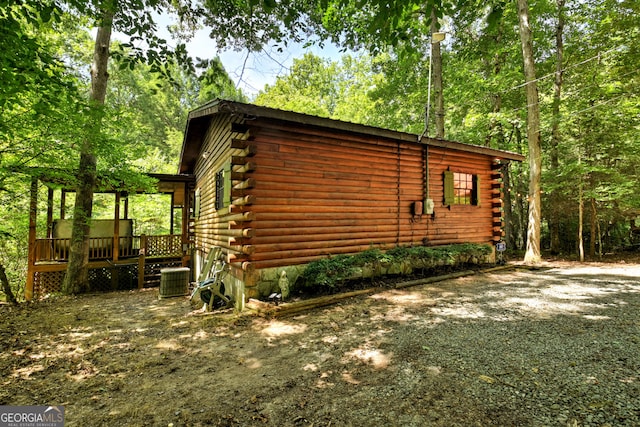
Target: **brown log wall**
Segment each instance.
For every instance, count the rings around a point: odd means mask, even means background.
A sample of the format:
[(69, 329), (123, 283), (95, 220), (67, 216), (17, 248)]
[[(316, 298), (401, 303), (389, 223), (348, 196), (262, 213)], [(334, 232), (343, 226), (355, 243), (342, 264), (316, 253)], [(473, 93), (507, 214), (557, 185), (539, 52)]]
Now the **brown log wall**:
[[(435, 218), (429, 223), (428, 244), (435, 245), (470, 242), (487, 243), (493, 240), (493, 200), (500, 200), (492, 190), (492, 172), (493, 159), (484, 155), (443, 149), (438, 147), (429, 147), (429, 161), (430, 193), (435, 203)], [(477, 175), (480, 177), (480, 205), (453, 205), (448, 207), (443, 204), (444, 184), (443, 173), (447, 170)]]
[[(307, 262), (329, 254), (351, 253), (374, 247), (390, 248), (399, 245), (421, 245), (425, 241), (434, 245), (468, 242), (489, 242), (492, 238), (491, 158), (478, 154), (458, 153), (430, 147), (430, 193), (436, 204), (435, 219), (426, 215), (414, 217), (412, 203), (424, 200), (424, 165), (423, 148), (420, 144), (384, 139), (372, 140), (368, 137), (272, 123), (264, 123), (259, 120), (251, 124), (256, 150), (252, 160), (256, 165), (255, 171), (247, 175), (253, 179), (255, 186), (242, 194), (256, 197), (250, 209), (256, 216), (249, 226), (256, 231), (250, 241), (253, 252), (249, 258), (254, 268), (274, 267)], [(481, 176), (481, 206), (443, 206), (443, 172), (450, 167), (454, 170)]]
[(243, 255), (243, 245), (237, 243), (234, 239), (238, 236), (242, 237), (243, 231), (233, 231), (232, 223), (245, 223), (251, 216), (236, 212), (228, 207), (220, 210), (215, 209), (216, 184), (215, 175), (231, 157), (241, 155), (243, 150), (239, 148), (232, 148), (232, 140), (248, 138), (248, 134), (242, 133), (232, 126), (229, 122), (239, 122), (228, 115), (221, 114), (213, 117), (206, 133), (200, 155), (195, 165), (196, 187), (200, 193), (200, 199), (199, 216), (194, 220), (195, 240), (196, 249), (207, 252), (213, 247), (221, 246), (227, 254), (238, 255)]
[[(393, 141), (378, 141), (372, 146), (363, 138), (275, 126), (255, 131), (258, 150), (254, 159), (257, 166), (252, 176), (256, 184), (251, 193), (257, 198), (253, 209), (257, 217), (252, 226), (257, 231), (251, 243), (255, 250), (250, 259), (256, 268), (291, 264), (294, 258), (298, 264), (329, 254), (357, 252), (375, 245), (392, 247), (404, 240), (402, 227), (396, 219), (403, 208), (409, 216), (411, 200), (420, 200), (421, 189), (419, 177), (422, 170), (422, 160), (411, 153), (404, 144)], [(418, 180), (409, 179), (398, 181), (399, 170), (417, 170)]]
[[(330, 254), (353, 253), (373, 247), (389, 248), (399, 245), (440, 245), (469, 242), (487, 243), (494, 240), (500, 224), (499, 176), (492, 169), (495, 160), (485, 155), (429, 146), (429, 169), (430, 197), (435, 201), (435, 215), (414, 216), (412, 204), (424, 200), (424, 147), (417, 143), (365, 136), (259, 119), (247, 121), (249, 132), (243, 133), (229, 123), (232, 118), (226, 114), (212, 117), (195, 170), (200, 196), (200, 216), (195, 220), (196, 247), (208, 252), (213, 246), (221, 246), (231, 259), (246, 271), (264, 268), (306, 263)], [(443, 173), (446, 169), (480, 176), (480, 206), (463, 205), (443, 206)], [(215, 211), (215, 174), (231, 159), (233, 164), (231, 206)]]

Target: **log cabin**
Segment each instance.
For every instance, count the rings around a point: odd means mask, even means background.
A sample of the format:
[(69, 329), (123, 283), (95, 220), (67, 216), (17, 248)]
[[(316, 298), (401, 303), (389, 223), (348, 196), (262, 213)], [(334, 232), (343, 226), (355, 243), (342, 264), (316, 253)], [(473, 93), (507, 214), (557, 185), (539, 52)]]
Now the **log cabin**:
[(306, 263), (331, 255), (356, 253), (371, 248), (389, 249), (396, 246), (439, 245), (462, 243), (497, 243), (502, 238), (502, 175), (510, 161), (523, 161), (523, 156), (509, 152), (280, 110), (224, 100), (215, 100), (189, 113), (179, 167), (179, 175), (195, 176), (191, 212), (194, 230), (192, 269), (201, 271), (207, 253), (219, 247), (231, 267), (229, 280), (238, 303), (259, 295), (285, 273), (291, 282)]
[[(90, 290), (138, 289), (158, 285), (161, 268), (185, 266), (191, 269), (191, 281), (196, 279), (205, 266), (208, 253), (222, 252), (231, 269), (226, 281), (240, 309), (247, 298), (262, 296), (285, 275), (291, 283), (309, 262), (332, 255), (357, 253), (372, 248), (388, 249), (398, 246), (435, 246), (459, 243), (498, 243), (502, 236), (502, 175), (510, 161), (523, 161), (522, 155), (493, 149), (224, 100), (215, 100), (189, 113), (177, 175), (150, 174), (157, 182), (155, 192), (171, 196), (166, 211), (170, 218), (168, 234), (150, 235), (134, 231), (136, 219), (129, 217), (129, 194), (104, 184), (101, 191), (113, 195), (113, 218), (92, 221), (89, 261)], [(68, 260), (70, 239), (69, 221), (66, 217), (66, 195), (73, 191), (71, 184), (57, 181), (57, 175), (32, 174), (29, 226), (29, 256), (25, 295), (28, 300), (59, 291)], [(39, 218), (39, 195), (46, 188), (46, 222)], [(59, 215), (55, 214), (54, 203), (59, 202)]]

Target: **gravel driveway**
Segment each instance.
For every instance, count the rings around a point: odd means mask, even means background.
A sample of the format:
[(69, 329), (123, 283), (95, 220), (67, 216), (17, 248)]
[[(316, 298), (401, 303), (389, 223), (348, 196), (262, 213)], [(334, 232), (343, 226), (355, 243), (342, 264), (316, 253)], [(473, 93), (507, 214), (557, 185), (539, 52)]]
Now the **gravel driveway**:
[(409, 288), (389, 290), (286, 318), (272, 319), (249, 317), (191, 316), (189, 302), (183, 299), (158, 300), (155, 291), (63, 298), (20, 309), (2, 308), (2, 339), (0, 404), (65, 404), (68, 426), (189, 425), (298, 426), (640, 426), (640, 265), (624, 264), (583, 265), (566, 263), (533, 270), (498, 271)]
[[(415, 321), (415, 332), (409, 339), (417, 339), (423, 333), (425, 344), (415, 351), (419, 356), (422, 373), (428, 360), (439, 374), (449, 377), (449, 383), (458, 384), (459, 401), (464, 412), (450, 421), (463, 426), (474, 405), (484, 417), (475, 419), (477, 425), (509, 425), (570, 426), (585, 425), (638, 426), (640, 420), (640, 266), (577, 266), (573, 264), (562, 267), (464, 278), (432, 289), (439, 303), (429, 311), (431, 315)], [(456, 408), (453, 397), (441, 401)], [(448, 424), (447, 415), (442, 415), (442, 425)], [(427, 424), (434, 420), (425, 417)]]

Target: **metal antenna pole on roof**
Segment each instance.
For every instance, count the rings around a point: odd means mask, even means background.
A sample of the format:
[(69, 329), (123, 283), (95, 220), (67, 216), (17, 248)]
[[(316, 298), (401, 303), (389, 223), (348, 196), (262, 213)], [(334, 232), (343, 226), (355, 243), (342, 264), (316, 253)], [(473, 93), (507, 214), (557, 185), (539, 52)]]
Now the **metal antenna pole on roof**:
[[(433, 46), (435, 43), (439, 43), (445, 39), (447, 33), (441, 32), (432, 33), (429, 49), (428, 85), (428, 97), (425, 109), (425, 129), (422, 135), (418, 137), (418, 142), (422, 144), (422, 139), (429, 136), (429, 127), (431, 96), (432, 63), (433, 59)], [(423, 213), (433, 215), (433, 201), (430, 197), (429, 186), (429, 156), (427, 143), (425, 141), (424, 146), (425, 170), (424, 184), (425, 186), (424, 190), (425, 198), (423, 204)]]
[(432, 73), (433, 51), (433, 39), (430, 44), (429, 62), (428, 73), (428, 97), (426, 106), (425, 119), (425, 129), (424, 133), (428, 138), (429, 134), (429, 125), (430, 107), (431, 89)]
[(429, 56), (428, 79), (428, 96), (427, 103), (425, 109), (425, 130), (419, 138), (419, 143), (425, 136), (428, 137), (429, 135), (429, 130), (430, 108), (431, 88), (432, 72), (433, 50), (433, 46), (435, 43), (439, 43), (444, 40), (446, 36), (446, 32), (437, 32), (432, 34), (432, 35), (429, 47)]

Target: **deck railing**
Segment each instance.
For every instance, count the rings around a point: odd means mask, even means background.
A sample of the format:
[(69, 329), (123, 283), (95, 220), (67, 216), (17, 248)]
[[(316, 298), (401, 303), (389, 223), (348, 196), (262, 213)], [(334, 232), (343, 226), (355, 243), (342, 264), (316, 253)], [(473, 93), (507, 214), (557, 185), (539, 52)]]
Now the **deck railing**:
[[(182, 236), (175, 235), (148, 235), (119, 237), (118, 246), (118, 259), (138, 257), (141, 253), (148, 257), (177, 257), (182, 256)], [(43, 239), (36, 239), (34, 258), (34, 262), (67, 262), (69, 258), (71, 239), (67, 238), (47, 238)], [(90, 238), (89, 259), (94, 261), (114, 259), (113, 245), (114, 241), (113, 237)]]
[(146, 257), (171, 256), (182, 256), (183, 252), (182, 245), (182, 236), (174, 234), (175, 235), (157, 235), (141, 236), (140, 242), (141, 248), (145, 248), (144, 253)]

